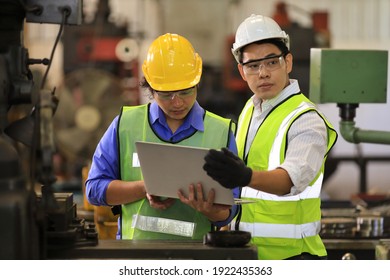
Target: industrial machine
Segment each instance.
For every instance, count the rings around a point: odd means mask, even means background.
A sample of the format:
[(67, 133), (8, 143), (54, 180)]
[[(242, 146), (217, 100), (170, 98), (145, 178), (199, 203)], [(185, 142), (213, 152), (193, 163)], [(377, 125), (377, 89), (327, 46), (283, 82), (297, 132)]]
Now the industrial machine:
[[(336, 103), (339, 108), (340, 121), (339, 126), (341, 136), (348, 142), (357, 143), (390, 144), (390, 132), (360, 129), (355, 124), (356, 111), (360, 103), (386, 103), (388, 72), (388, 51), (382, 50), (352, 50), (320, 49), (312, 48), (311, 53), (310, 78), (310, 99), (316, 103)], [(374, 259), (379, 257), (389, 259), (390, 215), (390, 199), (385, 197), (380, 200), (369, 201), (362, 195), (354, 196), (348, 204), (340, 205), (333, 204), (328, 208), (323, 201), (322, 214), (322, 226), (321, 235), (324, 239), (330, 258), (341, 259)], [(375, 252), (380, 249), (380, 254)]]
[[(82, 0), (60, 0), (55, 2), (44, 0), (0, 0), (0, 37), (8, 39), (0, 41), (0, 189), (0, 217), (4, 228), (0, 233), (0, 242), (2, 249), (0, 253), (0, 259), (36, 259), (47, 258), (47, 252), (55, 248), (65, 248), (79, 244), (97, 244), (97, 236), (93, 226), (77, 218), (76, 206), (73, 200), (73, 194), (57, 194), (53, 192), (52, 185), (56, 180), (53, 170), (53, 155), (55, 151), (53, 136), (53, 127), (52, 118), (56, 110), (58, 103), (53, 90), (47, 89), (45, 83), (54, 53), (64, 25), (74, 25), (81, 24), (81, 18)], [(33, 59), (29, 57), (28, 51), (23, 44), (23, 29), (25, 19), (29, 22), (60, 24), (60, 31), (53, 48), (52, 56), (48, 59)], [(48, 67), (38, 91), (33, 91), (36, 81), (30, 68), (31, 64), (43, 64)], [(28, 104), (32, 106), (31, 113), (24, 117), (16, 120), (10, 119), (8, 113), (13, 107), (20, 104)], [(17, 148), (20, 142), (29, 147), (31, 165), (27, 168), (23, 168)], [(35, 191), (36, 182), (41, 186), (40, 192)]]

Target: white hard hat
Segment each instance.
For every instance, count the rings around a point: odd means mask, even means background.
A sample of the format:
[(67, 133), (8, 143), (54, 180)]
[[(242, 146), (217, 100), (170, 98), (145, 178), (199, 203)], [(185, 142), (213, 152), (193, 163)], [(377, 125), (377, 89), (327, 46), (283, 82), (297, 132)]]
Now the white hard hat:
[(244, 20), (239, 26), (236, 32), (235, 38), (235, 42), (233, 43), (232, 52), (237, 62), (239, 63), (239, 58), (240, 50), (245, 46), (254, 42), (267, 39), (281, 39), (289, 50), (289, 37), (280, 27), (273, 19), (265, 16), (252, 14), (252, 15)]

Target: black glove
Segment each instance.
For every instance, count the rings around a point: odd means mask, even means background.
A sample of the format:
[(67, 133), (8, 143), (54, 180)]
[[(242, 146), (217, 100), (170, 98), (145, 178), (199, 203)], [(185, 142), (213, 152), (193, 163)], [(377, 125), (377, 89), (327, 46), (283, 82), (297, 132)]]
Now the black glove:
[(226, 148), (221, 148), (223, 150), (219, 151), (212, 149), (210, 150), (205, 157), (206, 162), (203, 167), (207, 174), (226, 188), (232, 189), (238, 186), (247, 186), (251, 180), (252, 174), (252, 170), (246, 166), (244, 162), (230, 151)]

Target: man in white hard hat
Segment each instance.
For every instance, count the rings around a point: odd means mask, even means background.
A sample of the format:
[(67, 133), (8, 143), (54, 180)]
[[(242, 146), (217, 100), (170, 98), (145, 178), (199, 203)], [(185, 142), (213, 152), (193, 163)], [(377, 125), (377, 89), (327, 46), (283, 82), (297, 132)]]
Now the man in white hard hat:
[(241, 23), (237, 30), (232, 52), (238, 64), (238, 69), (242, 77), (247, 83), (253, 94), (244, 107), (239, 117), (237, 134), (238, 158), (227, 149), (211, 150), (205, 158), (204, 168), (210, 176), (227, 188), (241, 187), (241, 198), (254, 202), (242, 205), (241, 213), (237, 216), (235, 226), (237, 230), (249, 231), (252, 235), (252, 242), (258, 246), (258, 259), (324, 259), (327, 255), (325, 247), (319, 235), (321, 214), (320, 205), (320, 195), (326, 158), (337, 139), (337, 132), (311, 101), (300, 92), (298, 81), (288, 78), (293, 66), (293, 56), (289, 50), (289, 37), (272, 18), (259, 15), (252, 15)]

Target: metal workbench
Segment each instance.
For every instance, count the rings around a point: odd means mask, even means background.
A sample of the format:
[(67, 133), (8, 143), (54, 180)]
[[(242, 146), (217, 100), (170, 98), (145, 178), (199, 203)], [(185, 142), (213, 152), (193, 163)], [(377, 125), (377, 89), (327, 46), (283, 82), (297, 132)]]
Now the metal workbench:
[(340, 260), (348, 254), (352, 254), (357, 260), (375, 260), (375, 253), (376, 247), (379, 243), (379, 239), (352, 239), (336, 238), (334, 239), (323, 239), (323, 242), (327, 250), (328, 254), (328, 259), (335, 260)]
[(248, 245), (241, 247), (214, 247), (206, 245), (201, 242), (171, 241), (154, 241), (112, 240), (100, 240), (96, 246), (84, 246), (65, 249), (49, 250), (48, 255), (48, 259), (216, 259), (238, 259), (240, 260), (257, 259), (257, 248), (252, 245)]

